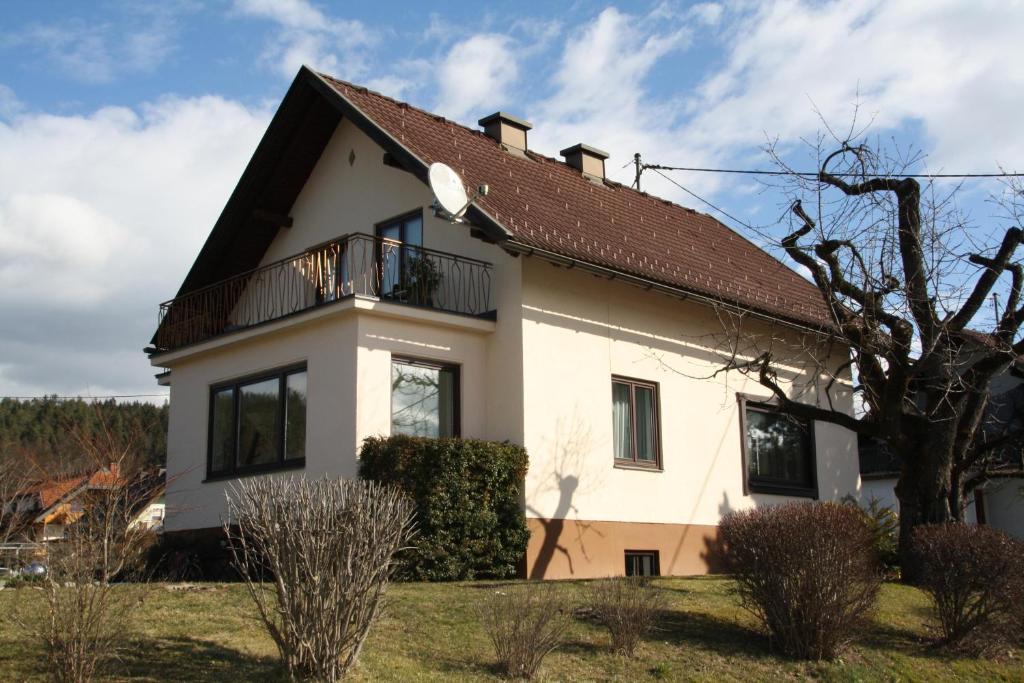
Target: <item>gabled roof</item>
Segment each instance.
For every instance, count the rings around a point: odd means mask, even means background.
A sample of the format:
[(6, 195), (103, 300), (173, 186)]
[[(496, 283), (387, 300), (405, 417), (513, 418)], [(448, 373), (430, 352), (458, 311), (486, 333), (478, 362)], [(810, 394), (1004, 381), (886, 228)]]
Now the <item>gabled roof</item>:
[(466, 215), (485, 237), (519, 253), (544, 252), (818, 329), (831, 327), (832, 318), (817, 288), (781, 262), (712, 217), (608, 180), (597, 184), (563, 162), (528, 151), (525, 156), (505, 151), (496, 141), (480, 132), (350, 83), (302, 68), (178, 295), (256, 267), (277, 231), (255, 217), (270, 212), (287, 214), (340, 118), (345, 116), (383, 148), (396, 163), (426, 182), (426, 168), (435, 161), (454, 167), (469, 188), (488, 183), (491, 193), (477, 201)]

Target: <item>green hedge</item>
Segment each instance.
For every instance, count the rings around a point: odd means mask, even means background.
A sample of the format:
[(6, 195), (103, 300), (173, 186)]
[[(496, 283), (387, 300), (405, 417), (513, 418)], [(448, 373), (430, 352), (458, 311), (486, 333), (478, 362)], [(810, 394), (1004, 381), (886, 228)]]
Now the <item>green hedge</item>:
[(524, 448), (510, 444), (457, 438), (441, 439), (401, 436), (367, 438), (362, 445), (359, 468), (360, 477), (398, 486), (415, 501), (417, 507), (415, 549), (400, 553), (398, 579), (439, 581), (514, 577), (524, 556), (529, 535), (522, 508), (523, 488), (528, 459)]

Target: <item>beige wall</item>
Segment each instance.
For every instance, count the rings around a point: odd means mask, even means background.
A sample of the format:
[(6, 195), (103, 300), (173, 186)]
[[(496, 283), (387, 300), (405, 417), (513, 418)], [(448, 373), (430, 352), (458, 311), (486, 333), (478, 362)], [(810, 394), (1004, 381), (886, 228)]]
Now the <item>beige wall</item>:
[(351, 394), (342, 388), (355, 386), (357, 322), (355, 315), (338, 315), (323, 318), (183, 359), (172, 364), (168, 445), (168, 476), (166, 529), (170, 531), (220, 525), (227, 482), (205, 482), (208, 426), (209, 388), (214, 384), (301, 362), (307, 363), (307, 449), (305, 474), (314, 476), (329, 473), (347, 476), (355, 475), (355, 409)]
[(1020, 539), (1024, 540), (1024, 479), (1018, 478), (994, 479), (985, 485), (984, 492), (985, 510), (988, 524)]
[[(773, 495), (744, 496), (737, 392), (767, 396), (766, 390), (733, 372), (707, 379), (722, 364), (706, 348), (723, 329), (710, 307), (680, 301), (576, 271), (557, 268), (535, 259), (527, 259), (523, 264), (525, 444), (532, 458), (527, 483), (527, 515), (540, 518), (715, 526), (724, 512), (785, 499)], [(659, 382), (663, 472), (615, 469), (612, 450), (611, 379), (612, 374)], [(818, 485), (823, 499), (857, 492), (859, 483), (855, 436), (839, 427), (816, 424)], [(837, 397), (839, 406), (851, 407), (848, 387)]]

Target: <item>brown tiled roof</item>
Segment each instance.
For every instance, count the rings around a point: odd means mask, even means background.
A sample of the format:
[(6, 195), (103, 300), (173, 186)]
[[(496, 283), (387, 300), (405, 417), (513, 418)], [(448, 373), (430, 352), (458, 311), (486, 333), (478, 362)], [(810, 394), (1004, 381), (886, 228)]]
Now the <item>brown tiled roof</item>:
[(370, 120), (425, 163), (442, 162), (455, 169), (470, 188), (487, 183), (491, 193), (477, 201), (480, 207), (510, 232), (515, 242), (647, 279), (814, 327), (830, 327), (831, 316), (817, 288), (785, 265), (714, 218), (611, 181), (599, 185), (583, 177), (580, 172), (562, 162), (530, 152), (526, 157), (504, 151), (495, 140), (477, 131), (355, 85), (323, 75), (324, 80)]

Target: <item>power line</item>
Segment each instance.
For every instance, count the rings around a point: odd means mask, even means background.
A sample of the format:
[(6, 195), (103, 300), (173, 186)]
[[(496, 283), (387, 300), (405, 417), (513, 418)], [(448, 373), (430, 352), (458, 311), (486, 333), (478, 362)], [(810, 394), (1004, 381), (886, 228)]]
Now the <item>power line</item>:
[[(778, 176), (795, 176), (809, 178), (819, 178), (819, 172), (803, 172), (750, 169), (752, 170), (669, 166), (657, 164), (642, 164), (642, 169), (715, 173)], [(898, 174), (891, 176), (882, 175), (881, 177), (920, 178), (926, 179), (949, 178), (1001, 178), (1024, 177), (1024, 173), (1011, 173), (1002, 172), (998, 173), (945, 173), (923, 174)], [(864, 174), (846, 173), (829, 173), (836, 177), (864, 177)], [(628, 162), (627, 166), (635, 162)]]
[(90, 395), (82, 396), (61, 396), (53, 395), (31, 396), (0, 396), (0, 400), (8, 399), (15, 400), (93, 400), (108, 399), (133, 398), (168, 397), (168, 394), (134, 394), (132, 395), (116, 395), (94, 396)]
[(658, 169), (648, 166), (652, 170), (658, 175), (676, 186), (691, 196), (700, 201), (715, 211), (716, 211), (753, 232), (759, 234), (761, 231), (700, 196), (661, 172)]

